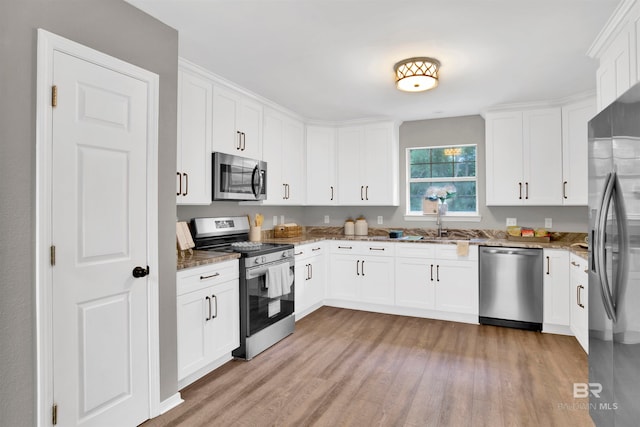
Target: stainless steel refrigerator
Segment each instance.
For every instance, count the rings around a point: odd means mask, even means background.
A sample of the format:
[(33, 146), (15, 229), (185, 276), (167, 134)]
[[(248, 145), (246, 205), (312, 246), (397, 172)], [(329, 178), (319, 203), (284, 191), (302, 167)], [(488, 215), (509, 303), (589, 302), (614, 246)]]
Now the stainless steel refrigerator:
[(640, 84), (632, 88), (589, 122), (589, 300), (589, 408), (591, 416), (597, 426), (640, 426)]

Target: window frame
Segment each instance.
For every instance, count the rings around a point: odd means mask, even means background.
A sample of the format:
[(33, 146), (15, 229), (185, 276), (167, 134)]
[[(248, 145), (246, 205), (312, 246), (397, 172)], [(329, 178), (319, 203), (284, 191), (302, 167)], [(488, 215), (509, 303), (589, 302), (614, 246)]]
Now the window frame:
[[(405, 196), (405, 201), (406, 205), (405, 212), (405, 220), (435, 220), (435, 215), (426, 215), (419, 211), (411, 211), (411, 183), (429, 182), (435, 185), (439, 182), (450, 182), (454, 184), (457, 182), (476, 182), (475, 189), (476, 211), (471, 211), (459, 212), (449, 211), (445, 217), (447, 220), (480, 221), (478, 189), (478, 144), (458, 144), (454, 145), (418, 146), (405, 148), (405, 183), (406, 187)], [(434, 178), (411, 178), (411, 150), (456, 148), (459, 147), (475, 147), (475, 176), (459, 178), (454, 177)]]

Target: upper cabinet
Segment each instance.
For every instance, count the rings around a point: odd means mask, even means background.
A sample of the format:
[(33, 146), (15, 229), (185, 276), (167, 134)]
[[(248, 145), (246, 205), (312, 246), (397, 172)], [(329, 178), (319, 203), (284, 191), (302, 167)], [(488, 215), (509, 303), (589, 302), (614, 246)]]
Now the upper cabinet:
[(304, 166), (304, 126), (301, 122), (269, 109), (265, 109), (264, 118), (263, 143), (263, 158), (267, 163), (268, 176), (267, 183), (267, 199), (263, 204), (288, 205), (304, 205), (306, 192)]
[(596, 113), (596, 101), (593, 97), (582, 101), (568, 104), (562, 107), (562, 145), (563, 197), (562, 201), (564, 206), (586, 206), (588, 202), (588, 122)]
[(546, 108), (529, 110), (486, 113), (486, 166), (487, 176), (486, 205), (562, 205), (562, 173), (561, 112), (560, 108)]
[(176, 191), (178, 204), (211, 204), (211, 166), (212, 111), (213, 85), (211, 81), (181, 63), (178, 75), (178, 118)]
[(213, 100), (213, 151), (226, 153), (254, 159), (262, 159), (262, 133), (263, 109), (260, 103), (232, 90), (216, 85), (214, 89)]
[(599, 64), (596, 74), (597, 100), (597, 112), (602, 111), (623, 93), (640, 80), (640, 56), (637, 52), (640, 48), (640, 3), (635, 0), (622, 0), (619, 4), (594, 42), (589, 50), (588, 55), (598, 60)]
[(392, 122), (382, 122), (357, 126), (342, 127), (338, 129), (337, 153), (338, 205), (375, 205), (379, 206), (388, 205), (395, 206), (399, 205), (398, 192), (398, 126)]
[(335, 163), (336, 165), (336, 128), (328, 126), (308, 126), (306, 130), (306, 176), (307, 180), (306, 205), (336, 205), (338, 200), (338, 190)]

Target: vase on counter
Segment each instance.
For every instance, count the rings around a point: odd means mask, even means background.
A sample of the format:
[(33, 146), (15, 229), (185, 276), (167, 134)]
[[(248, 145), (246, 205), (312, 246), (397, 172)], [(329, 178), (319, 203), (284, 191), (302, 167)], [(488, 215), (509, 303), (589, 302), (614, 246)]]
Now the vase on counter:
[(448, 211), (448, 205), (446, 201), (447, 200), (441, 200), (438, 206), (439, 214), (441, 216), (446, 215)]

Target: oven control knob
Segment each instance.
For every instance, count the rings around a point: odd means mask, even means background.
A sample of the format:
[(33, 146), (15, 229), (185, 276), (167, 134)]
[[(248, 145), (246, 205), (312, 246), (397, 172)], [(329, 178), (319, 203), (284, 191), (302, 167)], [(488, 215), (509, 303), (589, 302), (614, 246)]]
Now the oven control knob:
[(289, 252), (288, 251), (284, 251), (282, 254), (282, 258), (285, 258), (289, 256)]
[(260, 258), (261, 257), (256, 257), (254, 262), (255, 264), (259, 264), (261, 263)]

